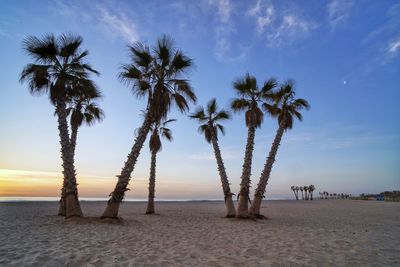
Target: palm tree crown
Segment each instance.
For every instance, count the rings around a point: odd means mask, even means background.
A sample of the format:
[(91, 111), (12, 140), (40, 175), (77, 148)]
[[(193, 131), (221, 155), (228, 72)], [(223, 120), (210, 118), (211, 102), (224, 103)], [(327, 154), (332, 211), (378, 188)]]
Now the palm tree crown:
[(198, 129), (200, 133), (204, 134), (205, 138), (208, 143), (211, 143), (212, 134), (214, 133), (216, 138), (218, 139), (218, 130), (224, 135), (225, 133), (223, 125), (219, 123), (220, 121), (227, 120), (231, 118), (231, 116), (229, 112), (223, 109), (218, 111), (218, 108), (215, 97), (207, 105), (207, 111), (202, 106), (198, 107), (194, 113), (189, 116), (189, 117), (197, 120), (202, 123)]
[(246, 111), (245, 116), (246, 126), (249, 127), (251, 126), (256, 128), (260, 127), (263, 121), (263, 113), (260, 107), (259, 108), (259, 103), (268, 105), (268, 103), (272, 100), (273, 96), (272, 90), (276, 87), (276, 80), (272, 78), (266, 81), (261, 89), (258, 87), (256, 78), (247, 73), (244, 78), (238, 79), (233, 82), (233, 86), (236, 92), (239, 97), (233, 100), (231, 104), (231, 108), (236, 112)]
[(274, 95), (275, 102), (274, 105), (263, 105), (264, 109), (268, 110), (272, 116), (277, 117), (279, 123), (285, 130), (292, 129), (294, 120), (295, 117), (301, 122), (303, 118), (300, 112), (303, 109), (309, 110), (310, 106), (307, 100), (299, 98), (296, 99), (295, 96), (294, 82), (290, 80), (283, 84), (280, 88)]
[(69, 105), (67, 112), (70, 116), (70, 124), (72, 128), (79, 128), (84, 123), (90, 126), (94, 124), (96, 120), (97, 121), (102, 121), (104, 118), (104, 112), (98, 105), (94, 100), (101, 97), (101, 94), (95, 95), (92, 94), (90, 97), (79, 95), (70, 100)]
[(122, 81), (132, 85), (132, 92), (139, 97), (148, 96), (147, 110), (151, 112), (154, 122), (166, 117), (172, 104), (175, 103), (178, 108), (182, 113), (189, 109), (188, 101), (195, 103), (197, 99), (189, 80), (180, 77), (191, 68), (193, 64), (191, 59), (184, 55), (182, 51), (174, 48), (172, 39), (167, 36), (162, 36), (158, 41), (156, 46), (151, 51), (149, 47), (139, 42), (129, 47), (131, 55), (132, 63), (128, 64), (122, 66), (122, 70), (119, 76)]
[(35, 59), (35, 63), (26, 65), (20, 76), (20, 82), (27, 81), (31, 94), (40, 94), (49, 92), (50, 99), (54, 105), (57, 100), (64, 99), (69, 93), (70, 95), (79, 90), (81, 93), (85, 93), (87, 89), (97, 87), (89, 78), (90, 73), (99, 74), (84, 60), (89, 53), (88, 50), (82, 51), (79, 48), (83, 41), (82, 37), (71, 34), (63, 34), (57, 38), (53, 34), (48, 34), (41, 38), (30, 36), (24, 40), (24, 50)]
[(159, 152), (162, 148), (162, 144), (160, 136), (161, 134), (161, 137), (166, 139), (169, 141), (173, 141), (172, 132), (170, 129), (165, 126), (171, 122), (177, 121), (175, 120), (177, 119), (170, 119), (161, 122), (155, 123), (151, 126), (151, 130), (150, 131), (152, 132), (149, 143), (149, 147), (151, 152), (155, 153)]

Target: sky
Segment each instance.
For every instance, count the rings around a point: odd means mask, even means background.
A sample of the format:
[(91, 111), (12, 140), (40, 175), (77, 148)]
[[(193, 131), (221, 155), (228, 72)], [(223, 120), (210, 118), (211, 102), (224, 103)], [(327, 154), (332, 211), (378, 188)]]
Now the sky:
[[(295, 122), (293, 129), (284, 134), (267, 189), (267, 199), (291, 197), (290, 185), (315, 185), (317, 191), (358, 194), (400, 189), (400, 90), (400, 5), (399, 1), (349, 0), (272, 1), (264, 0), (235, 1), (231, 0), (172, 1), (39, 1), (14, 1), (0, 0), (0, 197), (42, 196), (57, 197), (62, 182), (59, 138), (54, 110), (47, 96), (31, 96), (25, 84), (18, 83), (19, 75), (25, 65), (33, 61), (22, 49), (22, 42), (28, 35), (41, 36), (47, 33), (77, 33), (85, 39), (81, 48), (90, 50), (88, 60), (101, 75), (93, 78), (102, 90), (104, 97), (99, 103), (105, 112), (105, 120), (91, 127), (83, 126), (79, 131), (76, 159), (80, 197), (107, 197), (112, 190), (134, 139), (135, 131), (142, 123), (141, 111), (145, 106), (144, 101), (135, 98), (127, 86), (119, 82), (117, 77), (121, 64), (129, 63), (128, 44), (140, 41), (152, 46), (161, 35), (168, 34), (173, 38), (177, 47), (194, 60), (195, 66), (188, 74), (198, 98), (198, 105), (204, 105), (213, 97), (217, 98), (220, 108), (229, 108), (229, 103), (235, 96), (231, 83), (248, 72), (256, 77), (260, 85), (273, 76), (281, 82), (293, 78), (296, 82), (297, 96), (309, 100), (312, 109), (303, 112), (304, 122)], [(174, 138), (173, 143), (163, 142), (163, 150), (158, 154), (156, 194), (159, 199), (222, 199), (222, 191), (212, 148), (197, 131), (198, 124), (174, 109), (169, 116), (178, 120), (171, 127)], [(247, 132), (243, 114), (234, 114), (232, 120), (225, 123), (226, 133), (219, 141), (233, 192), (238, 193)], [(277, 129), (277, 122), (266, 115), (261, 128), (256, 133), (252, 175), (252, 192), (257, 183)], [(132, 176), (127, 198), (146, 199), (150, 162), (149, 149), (146, 141)]]

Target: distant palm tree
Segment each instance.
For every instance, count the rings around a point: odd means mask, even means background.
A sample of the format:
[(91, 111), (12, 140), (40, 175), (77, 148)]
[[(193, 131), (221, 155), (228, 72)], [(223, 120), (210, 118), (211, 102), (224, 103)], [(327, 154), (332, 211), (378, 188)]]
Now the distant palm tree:
[(258, 217), (263, 217), (260, 213), (261, 204), (270, 175), (277, 152), (280, 143), (284, 132), (292, 128), (293, 126), (294, 116), (301, 121), (303, 117), (299, 111), (304, 108), (308, 109), (309, 105), (307, 101), (303, 99), (295, 99), (295, 92), (293, 82), (289, 81), (284, 83), (275, 95), (275, 106), (265, 105), (263, 106), (270, 111), (269, 112), (278, 118), (279, 126), (275, 138), (261, 174), (257, 188), (256, 188), (253, 202), (250, 208), (251, 215)]
[(304, 197), (303, 192), (304, 188), (302, 187), (298, 188), (300, 189), (302, 196), (302, 200), (304, 200)]
[(262, 127), (261, 126), (264, 114), (260, 106), (266, 102), (272, 100), (272, 91), (276, 84), (276, 80), (272, 79), (265, 82), (262, 88), (258, 87), (256, 78), (248, 73), (242, 78), (238, 79), (233, 82), (233, 87), (238, 97), (232, 101), (231, 106), (234, 112), (240, 112), (245, 111), (245, 120), (248, 131), (245, 153), (242, 171), (238, 205), (236, 213), (237, 217), (246, 218), (248, 217), (248, 204), (250, 199), (249, 195), (252, 160), (254, 145), (255, 134), (256, 128)]
[(122, 169), (113, 192), (112, 192), (106, 208), (101, 218), (117, 218), (120, 204), (125, 196), (131, 175), (152, 123), (167, 117), (169, 110), (174, 103), (182, 113), (189, 110), (189, 101), (194, 103), (196, 100), (196, 96), (188, 80), (182, 77), (189, 71), (193, 64), (191, 59), (186, 56), (179, 50), (175, 49), (171, 38), (164, 36), (158, 40), (157, 44), (152, 50), (147, 46), (139, 42), (129, 47), (131, 55), (130, 56), (133, 62), (122, 66), (122, 70), (119, 76), (122, 81), (132, 86), (132, 90), (136, 96), (141, 97), (147, 96), (147, 105), (145, 118), (142, 125), (139, 130), (133, 146)]
[(157, 153), (161, 151), (162, 145), (160, 136), (168, 140), (168, 141), (172, 141), (172, 134), (170, 129), (166, 127), (168, 123), (176, 121), (174, 118), (169, 120), (164, 120), (160, 122), (156, 122), (152, 124), (151, 129), (150, 128), (151, 134), (149, 144), (151, 155), (151, 159), (149, 183), (149, 187), (148, 202), (146, 212), (146, 214), (154, 214), (155, 212), (154, 204), (155, 192), (156, 167)]
[(309, 187), (310, 195), (310, 200), (313, 200), (313, 193), (315, 189), (315, 186), (314, 185), (310, 185)]
[(297, 188), (299, 187), (295, 186), (291, 186), (291, 189), (294, 193), (296, 200), (298, 200), (298, 194), (296, 194), (296, 190), (299, 190)]
[(305, 196), (305, 200), (308, 200), (308, 195), (309, 187), (307, 186), (305, 186), (303, 187)]
[[(95, 88), (86, 88), (87, 94), (78, 94), (72, 95), (68, 97), (68, 102), (67, 113), (70, 117), (70, 124), (71, 130), (70, 143), (72, 152), (72, 157), (75, 158), (75, 151), (77, 139), (78, 129), (80, 127), (84, 124), (91, 126), (97, 121), (102, 121), (104, 118), (104, 113), (103, 111), (94, 100), (100, 98), (101, 94), (99, 90)], [(58, 215), (62, 216), (66, 216), (65, 197), (65, 193), (66, 191), (64, 185), (66, 182), (65, 176), (61, 195)]]
[(227, 120), (231, 117), (229, 113), (223, 109), (219, 110), (215, 98), (207, 104), (207, 108), (205, 111), (202, 106), (198, 107), (194, 113), (190, 115), (190, 118), (198, 120), (201, 124), (199, 128), (200, 133), (204, 134), (205, 138), (207, 142), (212, 144), (217, 164), (223, 190), (227, 214), (226, 217), (235, 217), (236, 213), (232, 198), (232, 195), (228, 178), (226, 172), (220, 149), (218, 143), (218, 130), (224, 135), (224, 128), (222, 124), (219, 123), (222, 121)]
[(65, 193), (66, 217), (78, 216), (82, 216), (82, 211), (78, 199), (78, 194), (74, 161), (70, 140), (67, 118), (67, 96), (77, 93), (81, 94), (85, 94), (85, 89), (89, 87), (96, 87), (90, 78), (90, 74), (99, 74), (85, 60), (89, 51), (79, 51), (83, 40), (80, 36), (69, 34), (63, 34), (56, 38), (53, 34), (48, 34), (41, 38), (30, 36), (25, 39), (23, 45), (24, 50), (36, 61), (34, 63), (26, 65), (20, 76), (20, 82), (27, 82), (31, 93), (36, 94), (48, 93), (52, 104), (55, 106), (55, 110), (58, 120), (58, 126), (60, 138), (63, 172), (65, 179), (64, 187)]

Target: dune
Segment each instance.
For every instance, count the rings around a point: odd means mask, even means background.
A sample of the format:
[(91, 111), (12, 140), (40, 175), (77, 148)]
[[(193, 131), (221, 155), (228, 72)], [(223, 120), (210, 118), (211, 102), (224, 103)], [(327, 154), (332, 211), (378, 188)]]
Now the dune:
[(223, 202), (161, 202), (156, 204), (157, 215), (144, 215), (146, 203), (125, 202), (121, 207), (121, 215), (124, 219), (117, 223), (101, 222), (94, 216), (99, 216), (105, 206), (105, 202), (82, 202), (82, 208), (89, 219), (77, 220), (68, 220), (55, 216), (58, 207), (56, 202), (0, 203), (0, 266), (208, 266), (392, 266), (400, 266), (400, 203), (346, 200), (319, 200), (315, 201), (268, 201), (263, 203), (262, 212), (270, 218), (266, 220), (243, 220), (223, 218), (224, 208)]

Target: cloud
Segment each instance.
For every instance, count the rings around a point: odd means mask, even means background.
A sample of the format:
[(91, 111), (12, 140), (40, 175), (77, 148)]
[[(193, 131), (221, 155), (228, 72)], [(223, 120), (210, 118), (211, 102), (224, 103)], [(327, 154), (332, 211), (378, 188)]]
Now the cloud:
[(228, 23), (230, 19), (231, 15), (232, 7), (231, 2), (228, 0), (219, 0), (217, 1), (218, 7), (218, 13), (220, 17), (220, 21), (223, 23)]
[(348, 19), (350, 15), (351, 11), (351, 9), (354, 5), (354, 1), (352, 0), (332, 0), (327, 6), (328, 17), (328, 21), (332, 30), (333, 30), (338, 26), (345, 23)]
[(296, 39), (301, 38), (309, 34), (310, 30), (314, 28), (314, 25), (294, 15), (285, 15), (282, 20), (278, 27), (274, 29), (267, 33), (267, 37), (271, 45), (279, 45), (285, 42), (290, 42)]
[(78, 2), (78, 4), (74, 4), (74, 2), (69, 2), (67, 3), (61, 0), (57, 0), (52, 10), (61, 16), (69, 18), (69, 21), (76, 23), (81, 27), (81, 25), (95, 25), (95, 28), (104, 34), (114, 37), (120, 37), (129, 42), (135, 42), (139, 40), (139, 33), (137, 30), (137, 25), (128, 14), (124, 11), (109, 7), (105, 5), (86, 5), (85, 2)]
[(362, 41), (363, 44), (368, 46), (371, 50), (371, 58), (377, 63), (384, 65), (391, 61), (394, 58), (399, 55), (400, 47), (400, 16), (398, 15), (400, 12), (400, 4), (393, 5), (387, 10), (385, 18), (385, 22), (377, 27), (366, 36)]
[(277, 9), (271, 3), (267, 4), (261, 0), (258, 0), (254, 6), (250, 7), (246, 13), (248, 16), (255, 20), (257, 27), (257, 32), (258, 34), (266, 37), (267, 43), (270, 46), (279, 46), (283, 44), (289, 44), (296, 40), (306, 37), (316, 26), (313, 22), (307, 20), (294, 12), (294, 10), (289, 10)]
[(387, 52), (391, 54), (393, 54), (397, 53), (400, 48), (400, 38), (396, 41), (392, 42), (389, 44)]
[(246, 14), (249, 16), (254, 17), (256, 20), (258, 34), (264, 32), (265, 28), (271, 24), (274, 16), (274, 7), (271, 5), (265, 6), (267, 7), (262, 6), (262, 4), (261, 0), (258, 0), (255, 6), (249, 9)]
[[(205, 8), (209, 10), (215, 10), (213, 15), (215, 18), (214, 34), (215, 38), (214, 55), (219, 62), (234, 62), (242, 60), (246, 57), (249, 50), (250, 46), (237, 44), (237, 42), (232, 42), (232, 36), (235, 32), (235, 24), (232, 18), (234, 11), (234, 6), (230, 0), (204, 0), (202, 3)], [(234, 48), (232, 44), (235, 44)]]
[(103, 7), (99, 7), (100, 15), (99, 21), (100, 20), (104, 26), (106, 31), (112, 35), (116, 35), (121, 37), (125, 39), (126, 41), (131, 42), (135, 42), (139, 40), (139, 35), (136, 29), (135, 23), (128, 18), (123, 12), (115, 12), (113, 13), (109, 10)]

